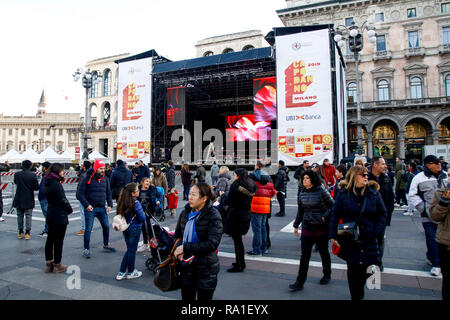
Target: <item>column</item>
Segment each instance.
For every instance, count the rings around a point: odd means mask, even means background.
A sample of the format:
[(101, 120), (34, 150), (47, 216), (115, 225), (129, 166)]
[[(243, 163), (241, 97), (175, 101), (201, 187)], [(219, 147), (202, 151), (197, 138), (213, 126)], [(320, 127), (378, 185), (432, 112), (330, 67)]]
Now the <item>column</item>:
[(399, 131), (399, 133), (397, 139), (398, 139), (397, 143), (398, 147), (398, 151), (396, 154), (396, 156), (400, 157), (401, 159), (405, 159), (405, 131)]
[(367, 154), (369, 158), (373, 158), (373, 137), (372, 132), (367, 132), (367, 142), (368, 154)]
[(19, 148), (18, 142), (19, 128), (15, 128), (14, 133), (14, 147), (17, 152)]
[(31, 134), (32, 130), (33, 129), (29, 128), (26, 130), (28, 131), (27, 136), (27, 138), (26, 143), (27, 145), (26, 150), (27, 148), (31, 143)]
[(433, 130), (432, 133), (432, 144), (434, 145), (438, 145), (439, 143), (439, 138), (440, 134), (439, 130)]

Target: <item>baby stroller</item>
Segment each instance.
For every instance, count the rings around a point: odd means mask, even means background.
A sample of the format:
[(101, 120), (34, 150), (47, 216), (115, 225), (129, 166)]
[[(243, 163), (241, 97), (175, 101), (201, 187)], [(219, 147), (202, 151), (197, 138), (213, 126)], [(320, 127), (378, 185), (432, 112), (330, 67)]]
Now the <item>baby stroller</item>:
[(164, 208), (164, 198), (165, 200), (164, 193), (164, 188), (162, 187), (156, 187), (157, 191), (156, 195), (157, 197), (156, 201), (159, 201), (160, 203), (161, 204), (157, 205), (156, 204), (154, 217), (156, 217), (159, 221), (163, 221), (165, 220), (165, 216), (163, 208)]
[(149, 242), (150, 246), (151, 256), (145, 263), (146, 267), (151, 271), (155, 273), (160, 264), (167, 259), (175, 242), (174, 236), (172, 235), (160, 225), (157, 219), (151, 215), (149, 215), (150, 221), (150, 230), (149, 230), (151, 238)]

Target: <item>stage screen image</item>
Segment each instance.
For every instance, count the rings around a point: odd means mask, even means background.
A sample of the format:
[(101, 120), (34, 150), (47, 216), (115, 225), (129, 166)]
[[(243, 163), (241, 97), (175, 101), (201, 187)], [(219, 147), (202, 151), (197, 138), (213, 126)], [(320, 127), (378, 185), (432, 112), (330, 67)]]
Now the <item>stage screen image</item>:
[(176, 87), (172, 88), (167, 88), (167, 126), (171, 126), (184, 125), (185, 123), (186, 93), (186, 87)]
[(233, 141), (259, 141), (270, 140), (271, 134), (270, 121), (260, 121), (256, 122), (254, 114), (247, 114), (245, 115), (226, 116), (226, 129), (227, 131), (231, 130), (234, 131), (234, 137)]
[(254, 96), (253, 100), (254, 104), (254, 113), (255, 121), (269, 121), (276, 120), (277, 115), (276, 102), (276, 77), (270, 77), (266, 78), (253, 79), (253, 90)]

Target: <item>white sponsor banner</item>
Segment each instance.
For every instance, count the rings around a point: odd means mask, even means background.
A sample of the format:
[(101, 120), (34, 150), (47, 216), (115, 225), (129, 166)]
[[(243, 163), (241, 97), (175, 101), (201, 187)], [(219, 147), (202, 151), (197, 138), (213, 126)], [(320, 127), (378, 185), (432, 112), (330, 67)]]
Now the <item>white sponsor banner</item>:
[(284, 161), (286, 165), (297, 165), (307, 160), (321, 164), (326, 157), (333, 162), (333, 116), (329, 36), (328, 29), (321, 30), (276, 37), (277, 88), (278, 136), (278, 159)]
[(124, 62), (119, 64), (118, 91), (118, 109), (117, 138), (117, 158), (130, 163), (141, 160), (145, 163), (150, 163), (151, 115), (152, 88), (151, 86), (152, 58)]

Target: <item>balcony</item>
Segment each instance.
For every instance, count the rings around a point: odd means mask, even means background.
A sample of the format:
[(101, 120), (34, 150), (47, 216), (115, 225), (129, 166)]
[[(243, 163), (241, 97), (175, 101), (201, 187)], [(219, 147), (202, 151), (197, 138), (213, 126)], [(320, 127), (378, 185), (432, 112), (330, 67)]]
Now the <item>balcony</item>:
[[(377, 109), (392, 108), (413, 107), (438, 106), (450, 106), (450, 96), (448, 97), (437, 97), (429, 98), (411, 99), (395, 100), (377, 101), (361, 102), (361, 110)], [(347, 108), (350, 112), (350, 110), (356, 110), (356, 103), (347, 103)]]
[(407, 48), (405, 51), (405, 57), (408, 58), (420, 56), (424, 56), (425, 55), (425, 51), (423, 47), (416, 47), (412, 48)]
[(444, 55), (442, 54), (450, 53), (450, 44), (444, 44), (440, 46), (439, 50), (439, 54)]
[(117, 126), (115, 125), (111, 125), (109, 126), (100, 126), (88, 127), (88, 132), (95, 132), (112, 131), (117, 131)]
[(373, 59), (374, 61), (383, 60), (390, 60), (392, 59), (392, 55), (391, 51), (388, 51), (384, 50), (382, 51), (376, 51), (374, 54)]

